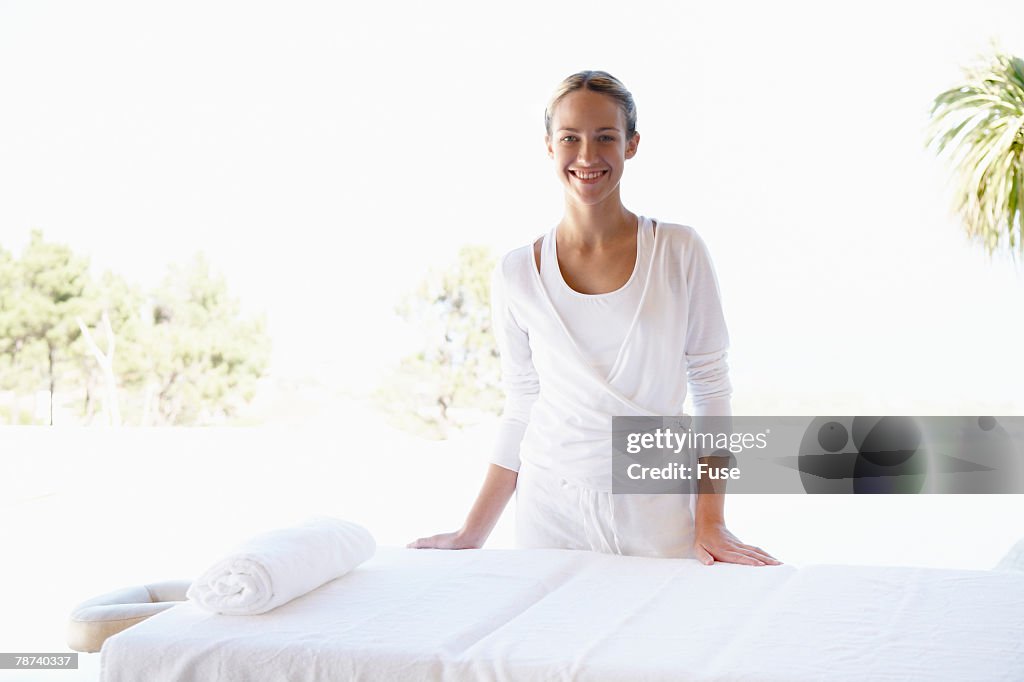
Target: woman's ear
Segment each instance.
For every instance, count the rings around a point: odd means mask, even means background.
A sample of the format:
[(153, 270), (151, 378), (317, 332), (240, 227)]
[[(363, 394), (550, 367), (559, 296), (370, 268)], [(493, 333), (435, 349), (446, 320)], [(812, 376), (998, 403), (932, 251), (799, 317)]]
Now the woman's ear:
[(631, 159), (636, 153), (639, 143), (640, 139), (640, 135), (637, 131), (629, 141), (628, 140), (625, 156), (626, 159)]
[(549, 158), (553, 158), (553, 152), (550, 135), (545, 135), (545, 144)]

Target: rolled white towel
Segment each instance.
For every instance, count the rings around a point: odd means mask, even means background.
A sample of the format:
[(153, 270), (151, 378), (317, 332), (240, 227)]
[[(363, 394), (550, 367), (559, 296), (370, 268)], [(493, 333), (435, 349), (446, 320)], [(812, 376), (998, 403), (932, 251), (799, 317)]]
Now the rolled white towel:
[(327, 517), (316, 517), (294, 527), (274, 530), (254, 536), (204, 572), (188, 589), (186, 596), (204, 610), (229, 615), (253, 615), (267, 612), (317, 588), (327, 582), (345, 574), (372, 556), (376, 548), (375, 540), (366, 529), (354, 523)]

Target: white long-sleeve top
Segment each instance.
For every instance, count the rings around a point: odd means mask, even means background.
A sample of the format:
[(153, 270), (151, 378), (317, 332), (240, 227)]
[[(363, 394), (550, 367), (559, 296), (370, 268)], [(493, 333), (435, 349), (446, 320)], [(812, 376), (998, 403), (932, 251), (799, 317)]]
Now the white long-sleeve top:
[[(545, 287), (536, 266), (532, 242), (511, 251), (499, 260), (492, 277), (492, 317), (501, 359), (502, 379), (506, 401), (491, 462), (518, 472), (522, 460), (556, 474), (582, 487), (611, 491), (611, 416), (680, 415), (689, 388), (696, 415), (731, 415), (731, 389), (726, 358), (729, 342), (716, 276), (705, 243), (690, 226), (657, 222), (637, 313), (607, 374), (596, 368), (569, 329)], [(553, 244), (556, 227), (543, 238)], [(600, 327), (607, 321), (597, 318), (592, 323)]]
[(639, 216), (636, 235), (636, 257), (632, 272), (626, 283), (614, 291), (597, 294), (586, 294), (575, 291), (564, 280), (558, 262), (556, 239), (542, 240), (540, 276), (545, 291), (577, 346), (602, 377), (608, 377), (640, 307), (651, 257), (654, 235), (653, 223), (650, 219)]

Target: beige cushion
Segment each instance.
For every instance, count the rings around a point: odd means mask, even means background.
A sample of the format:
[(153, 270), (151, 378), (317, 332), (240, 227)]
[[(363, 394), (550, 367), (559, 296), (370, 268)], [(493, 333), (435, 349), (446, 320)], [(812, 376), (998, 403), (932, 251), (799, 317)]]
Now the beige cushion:
[(157, 613), (184, 601), (186, 592), (191, 583), (191, 580), (175, 580), (124, 588), (95, 597), (80, 604), (72, 612), (67, 635), (69, 647), (77, 652), (98, 652), (107, 638)]

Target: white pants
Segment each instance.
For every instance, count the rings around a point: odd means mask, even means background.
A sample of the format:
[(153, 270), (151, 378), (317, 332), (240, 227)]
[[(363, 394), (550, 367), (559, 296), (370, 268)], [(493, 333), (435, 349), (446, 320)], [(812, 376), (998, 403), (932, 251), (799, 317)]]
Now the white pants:
[(519, 548), (555, 548), (587, 550), (635, 556), (660, 557), (693, 557), (694, 521), (688, 494), (614, 494), (581, 487), (524, 461), (518, 475), (516, 491), (516, 540)]

